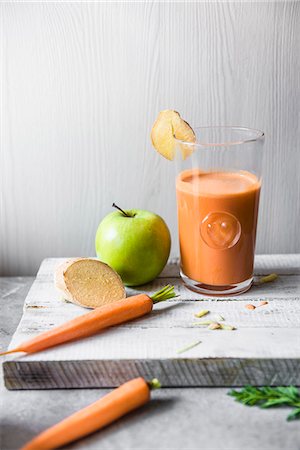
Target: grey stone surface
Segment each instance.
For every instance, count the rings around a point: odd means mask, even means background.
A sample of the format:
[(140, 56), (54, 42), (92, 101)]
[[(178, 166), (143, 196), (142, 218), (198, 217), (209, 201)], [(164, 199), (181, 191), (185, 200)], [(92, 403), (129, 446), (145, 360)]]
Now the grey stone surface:
[[(164, 389), (153, 392), (153, 400), (141, 409), (125, 417), (103, 430), (66, 448), (72, 449), (114, 450), (121, 449), (137, 449), (142, 450), (157, 449), (240, 449), (273, 449), (300, 449), (300, 421), (289, 423), (285, 420), (288, 410), (284, 408), (265, 410), (244, 407), (226, 395), (228, 390), (219, 388), (201, 388), (193, 389)], [(102, 389), (35, 391), (7, 391), (1, 384), (1, 450), (17, 449), (34, 435), (42, 430), (97, 399), (109, 391)], [(33, 279), (28, 277), (20, 278), (0, 278), (1, 319), (0, 328), (1, 348), (5, 348), (21, 317), (23, 301)]]

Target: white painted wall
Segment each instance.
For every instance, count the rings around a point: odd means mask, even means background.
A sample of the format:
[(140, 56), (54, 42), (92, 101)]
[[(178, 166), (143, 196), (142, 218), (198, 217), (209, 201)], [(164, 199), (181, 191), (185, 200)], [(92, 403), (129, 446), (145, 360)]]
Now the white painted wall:
[(35, 272), (41, 260), (47, 256), (91, 255), (94, 251), (94, 235), (99, 221), (108, 211), (113, 200), (125, 208), (136, 207), (153, 210), (163, 216), (173, 231), (174, 241), (173, 254), (177, 253), (175, 201), (172, 164), (159, 157), (151, 147), (149, 136), (152, 124), (159, 110), (167, 108), (177, 109), (192, 125), (233, 124), (263, 129), (266, 133), (264, 182), (258, 234), (258, 252), (275, 253), (300, 251), (299, 222), (300, 216), (299, 133), (300, 77), (299, 2), (233, 3), (133, 3), (61, 2), (27, 3), (1, 3), (2, 31), (1, 163), (0, 274), (30, 274)]

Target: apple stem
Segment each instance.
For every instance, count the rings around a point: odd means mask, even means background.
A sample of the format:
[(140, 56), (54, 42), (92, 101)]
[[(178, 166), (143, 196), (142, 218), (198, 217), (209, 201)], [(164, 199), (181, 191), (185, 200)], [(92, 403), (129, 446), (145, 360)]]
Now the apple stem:
[(113, 202), (112, 207), (113, 207), (117, 209), (122, 212), (124, 216), (128, 217), (132, 217), (132, 216), (128, 214), (118, 206), (114, 203)]

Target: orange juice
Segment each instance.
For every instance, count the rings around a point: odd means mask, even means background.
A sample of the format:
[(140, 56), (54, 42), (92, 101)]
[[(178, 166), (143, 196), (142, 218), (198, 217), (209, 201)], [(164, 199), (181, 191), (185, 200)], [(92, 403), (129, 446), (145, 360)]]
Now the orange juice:
[(176, 182), (179, 235), (181, 259), (181, 269), (184, 275), (194, 281), (199, 283), (198, 286), (217, 287), (224, 287), (238, 284), (252, 278), (257, 223), (258, 207), (261, 183), (256, 176), (247, 171), (227, 172), (205, 172), (198, 169), (182, 171), (178, 176)]

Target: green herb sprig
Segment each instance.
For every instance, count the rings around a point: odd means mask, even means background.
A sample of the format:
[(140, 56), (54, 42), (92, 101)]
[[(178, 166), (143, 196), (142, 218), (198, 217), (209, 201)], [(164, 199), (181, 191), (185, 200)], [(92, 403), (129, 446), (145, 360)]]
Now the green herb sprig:
[(234, 397), (239, 402), (245, 405), (252, 406), (256, 405), (262, 408), (266, 408), (286, 405), (294, 408), (287, 417), (288, 421), (300, 418), (300, 395), (298, 390), (295, 386), (281, 387), (261, 387), (259, 388), (247, 385), (239, 391), (235, 390), (228, 391), (228, 395)]
[(185, 352), (197, 346), (201, 343), (201, 341), (198, 341), (194, 342), (183, 348), (177, 351), (177, 354), (180, 354)]

